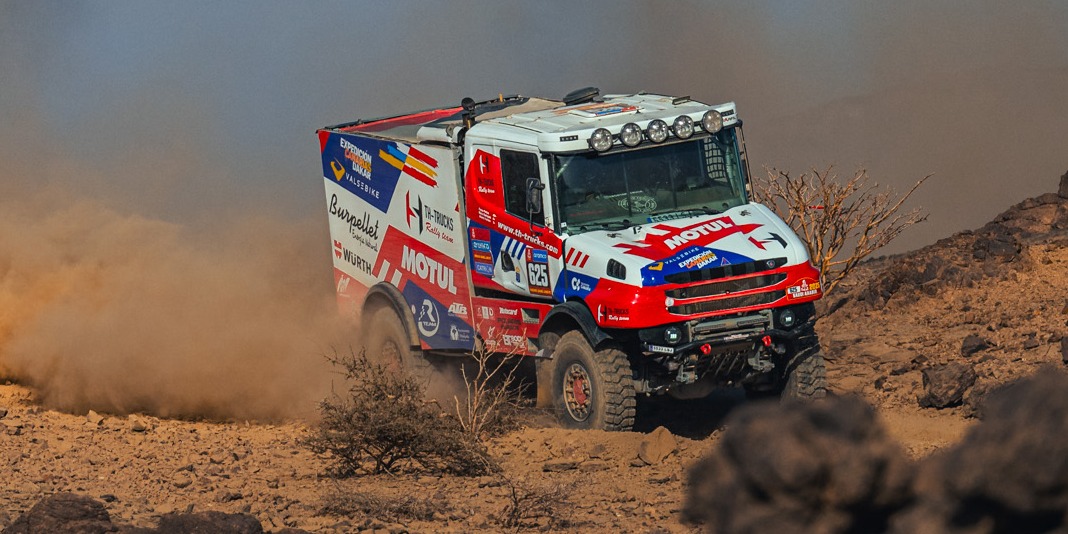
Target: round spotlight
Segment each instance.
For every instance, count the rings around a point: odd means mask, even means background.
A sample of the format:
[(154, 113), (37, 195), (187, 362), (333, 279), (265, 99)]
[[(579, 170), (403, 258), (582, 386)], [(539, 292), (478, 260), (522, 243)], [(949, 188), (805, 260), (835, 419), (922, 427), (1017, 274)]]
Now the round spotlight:
[(662, 120), (656, 119), (650, 122), (646, 130), (646, 134), (650, 141), (656, 143), (660, 143), (667, 139), (669, 133), (667, 124)]
[(641, 142), (642, 134), (642, 130), (636, 123), (626, 123), (620, 131), (619, 138), (623, 144), (629, 147), (637, 146)]
[(674, 134), (681, 139), (686, 139), (692, 136), (694, 131), (694, 122), (690, 116), (683, 115), (676, 118), (673, 123)]
[(709, 110), (702, 116), (701, 123), (702, 128), (709, 133), (714, 134), (721, 130), (723, 126), (723, 121), (722, 116), (717, 110)]
[(679, 328), (675, 326), (668, 326), (664, 331), (664, 339), (668, 344), (673, 345), (678, 343), (682, 339), (682, 334)]
[(611, 148), (612, 144), (612, 135), (606, 128), (597, 128), (592, 134), (588, 141), (590, 147), (599, 152), (603, 152)]
[(787, 328), (791, 328), (795, 325), (796, 321), (796, 317), (793, 311), (788, 309), (780, 313), (779, 319), (781, 326)]

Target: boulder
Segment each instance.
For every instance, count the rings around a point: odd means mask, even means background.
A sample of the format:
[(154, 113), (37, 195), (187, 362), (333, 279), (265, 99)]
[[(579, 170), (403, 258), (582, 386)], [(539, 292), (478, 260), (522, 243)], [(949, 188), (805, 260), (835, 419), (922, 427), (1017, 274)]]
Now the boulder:
[(922, 371), (922, 380), (925, 393), (918, 398), (919, 405), (923, 407), (944, 408), (962, 404), (965, 392), (976, 382), (976, 373), (970, 364), (956, 362), (927, 368)]
[(894, 520), (894, 532), (935, 532), (948, 534), (982, 532), (1066, 532), (1068, 503), (1068, 442), (1064, 437), (1068, 432), (1068, 376), (1054, 369), (1043, 369), (1031, 378), (997, 388), (990, 393), (984, 406), (985, 418), (982, 423), (971, 428), (959, 445), (924, 460), (919, 467), (915, 486), (916, 496), (911, 507)]
[(260, 534), (264, 532), (259, 521), (250, 515), (242, 514), (230, 514), (217, 511), (208, 511), (189, 514), (166, 514), (160, 517), (160, 522), (156, 532), (163, 534), (211, 533), (216, 534)]
[(981, 351), (988, 349), (990, 346), (989, 342), (976, 334), (972, 334), (965, 337), (962, 343), (960, 352), (962, 356), (969, 357)]
[(69, 532), (83, 534), (93, 534), (111, 532), (117, 530), (103, 504), (89, 497), (70, 493), (57, 493), (40, 500), (28, 511), (23, 514), (4, 530), (2, 534), (31, 534), (49, 532)]
[(901, 448), (886, 434), (869, 405), (854, 397), (833, 397), (814, 403), (756, 403), (741, 407), (728, 418), (722, 442), (711, 454), (696, 465), (689, 473), (689, 495), (683, 514), (688, 520), (704, 522), (709, 532), (755, 533), (830, 532), (879, 532), (884, 530), (892, 514), (909, 503), (912, 467)]

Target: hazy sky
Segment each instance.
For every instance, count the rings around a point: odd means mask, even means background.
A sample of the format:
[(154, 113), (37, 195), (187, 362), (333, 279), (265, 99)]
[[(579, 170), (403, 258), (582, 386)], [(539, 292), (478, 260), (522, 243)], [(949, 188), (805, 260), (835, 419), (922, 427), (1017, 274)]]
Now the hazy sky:
[[(319, 216), (323, 209), (321, 174), (314, 129), (324, 125), (489, 97), (499, 92), (558, 97), (575, 88), (596, 84), (605, 92), (647, 91), (689, 95), (709, 102), (735, 100), (745, 123), (753, 170), (768, 164), (796, 172), (835, 163), (845, 175), (864, 164), (878, 181), (901, 189), (929, 172), (936, 175), (915, 197), (931, 214), (930, 221), (903, 236), (895, 249), (924, 245), (960, 229), (978, 226), (1022, 198), (1053, 190), (1068, 165), (1068, 3), (1058, 0), (1008, 3), (991, 1), (509, 2), (314, 2), (0, 1), (0, 194), (11, 195), (49, 183), (107, 202), (118, 209), (196, 226), (211, 224), (251, 212), (283, 220)], [(320, 234), (307, 239), (326, 241), (324, 215)]]

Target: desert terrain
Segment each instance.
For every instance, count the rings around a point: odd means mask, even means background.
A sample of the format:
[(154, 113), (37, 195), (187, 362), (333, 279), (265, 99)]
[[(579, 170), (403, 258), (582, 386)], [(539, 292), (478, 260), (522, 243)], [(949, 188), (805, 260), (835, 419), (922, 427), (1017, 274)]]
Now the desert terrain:
[[(730, 416), (748, 404), (738, 392), (725, 391), (699, 401), (648, 401), (641, 405), (635, 432), (570, 431), (554, 427), (549, 416), (529, 408), (521, 416), (521, 428), (491, 440), (487, 448), (504, 470), (498, 475), (471, 477), (407, 474), (336, 478), (330, 476), (330, 458), (312, 453), (303, 442), (315, 421), (297, 418), (275, 421), (172, 419), (149, 413), (71, 413), (42, 405), (35, 390), (11, 375), (0, 381), (0, 527), (14, 532), (19, 518), (47, 496), (68, 491), (99, 502), (117, 529), (156, 528), (162, 515), (216, 511), (251, 516), (269, 533), (294, 528), (310, 532), (450, 532), (549, 531), (696, 532), (706, 527), (683, 520), (693, 466), (720, 446), (731, 431)], [(877, 425), (909, 461), (919, 461), (961, 443), (980, 423), (984, 392), (1043, 369), (1064, 367), (1068, 322), (1068, 178), (1064, 178), (1059, 191), (1023, 201), (983, 227), (954, 235), (917, 251), (869, 261), (822, 302), (818, 329), (827, 359), (829, 387), (836, 396), (857, 395), (874, 408)], [(956, 363), (974, 372), (974, 383), (946, 407), (918, 400), (926, 395), (924, 371)]]

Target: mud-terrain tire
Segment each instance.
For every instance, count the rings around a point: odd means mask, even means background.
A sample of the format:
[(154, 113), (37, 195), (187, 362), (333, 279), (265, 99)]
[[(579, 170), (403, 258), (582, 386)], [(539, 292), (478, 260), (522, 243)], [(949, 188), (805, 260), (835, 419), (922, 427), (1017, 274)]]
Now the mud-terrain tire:
[(361, 322), (361, 335), (368, 360), (383, 365), (392, 370), (398, 371), (402, 370), (414, 376), (419, 377), (427, 373), (429, 366), (421, 351), (412, 348), (408, 334), (401, 319), (390, 306), (378, 306), (367, 311)]
[(817, 334), (812, 326), (806, 325), (801, 335), (791, 344), (786, 365), (781, 400), (812, 400), (827, 397), (827, 385), (825, 361)]
[(610, 347), (595, 351), (580, 331), (571, 331), (561, 337), (553, 353), (551, 380), (553, 407), (561, 424), (566, 428), (617, 431), (628, 431), (633, 427), (635, 414), (636, 398), (630, 362), (626, 354), (620, 350)]
[(811, 325), (805, 325), (798, 338), (787, 344), (787, 353), (783, 359), (781, 365), (768, 376), (762, 377), (756, 382), (743, 385), (748, 400), (759, 400), (777, 398), (784, 400), (811, 400), (825, 397), (827, 393), (825, 362), (817, 335)]

